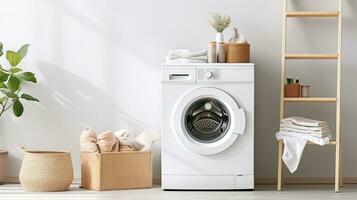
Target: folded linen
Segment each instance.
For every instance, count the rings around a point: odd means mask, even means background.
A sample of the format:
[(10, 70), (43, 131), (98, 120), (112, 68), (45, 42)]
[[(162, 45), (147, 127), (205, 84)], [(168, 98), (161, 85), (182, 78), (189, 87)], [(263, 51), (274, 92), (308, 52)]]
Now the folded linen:
[(83, 131), (80, 136), (80, 143), (81, 151), (84, 152), (97, 152), (98, 150), (97, 143), (96, 145), (97, 139), (97, 137), (95, 132), (88, 128)]
[(187, 59), (200, 57), (205, 56), (207, 56), (207, 50), (204, 50), (196, 52), (191, 52), (187, 49), (171, 49), (173, 50), (169, 50), (166, 56), (167, 59), (187, 58)]
[(176, 59), (166, 59), (165, 62), (168, 63), (207, 63), (208, 61), (208, 59), (192, 59), (182, 58), (178, 58)]
[(115, 136), (112, 131), (107, 131), (98, 135), (98, 141), (97, 143), (99, 147), (101, 152), (109, 152), (118, 151), (119, 149), (119, 144), (116, 137)]
[(327, 137), (318, 137), (307, 134), (293, 132), (285, 131), (279, 131), (276, 135), (277, 140), (281, 140), (282, 139), (286, 136), (287, 137), (292, 137), (309, 141), (309, 142), (317, 144), (322, 146), (329, 143), (332, 137), (330, 133)]
[(288, 118), (282, 119), (281, 122), (283, 123), (287, 122), (291, 122), (297, 125), (311, 127), (318, 127), (327, 126), (327, 122), (325, 121), (320, 121), (306, 118), (300, 117), (290, 117)]
[(316, 131), (323, 131), (329, 129), (329, 127), (326, 123), (326, 125), (318, 126), (306, 126), (298, 125), (290, 121), (280, 122), (280, 127), (287, 127), (301, 130)]
[(303, 134), (307, 134), (315, 137), (319, 137), (320, 138), (325, 137), (330, 135), (330, 131), (329, 130), (323, 131), (310, 131), (297, 129), (286, 127), (280, 127), (280, 131), (289, 132), (293, 132)]

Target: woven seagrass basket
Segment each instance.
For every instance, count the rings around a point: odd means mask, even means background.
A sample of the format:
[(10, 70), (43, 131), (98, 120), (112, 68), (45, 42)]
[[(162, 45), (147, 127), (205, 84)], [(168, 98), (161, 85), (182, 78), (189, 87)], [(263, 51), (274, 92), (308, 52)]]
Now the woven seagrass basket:
[(24, 158), (23, 159), (19, 177), (22, 188), (26, 191), (37, 192), (45, 192), (64, 191), (68, 190), (73, 180), (73, 169), (71, 157), (71, 152), (49, 151), (29, 151), (22, 147), (25, 152)]

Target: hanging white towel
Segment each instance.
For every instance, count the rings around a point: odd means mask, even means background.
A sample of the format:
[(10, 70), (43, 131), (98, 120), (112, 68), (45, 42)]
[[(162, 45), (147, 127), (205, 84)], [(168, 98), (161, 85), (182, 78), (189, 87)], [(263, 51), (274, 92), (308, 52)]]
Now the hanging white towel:
[(283, 160), (285, 164), (291, 173), (293, 173), (296, 171), (302, 156), (303, 151), (307, 142), (307, 140), (305, 139), (284, 135), (280, 133), (282, 132), (278, 132), (275, 137), (279, 140), (283, 140), (284, 144), (284, 151), (282, 157)]
[(331, 135), (330, 135), (326, 137), (317, 137), (307, 134), (293, 132), (283, 131), (279, 131), (276, 135), (277, 140), (283, 140), (284, 144), (283, 160), (286, 165), (291, 173), (295, 172), (299, 164), (304, 149), (307, 141), (320, 145), (323, 145), (328, 144), (331, 138)]

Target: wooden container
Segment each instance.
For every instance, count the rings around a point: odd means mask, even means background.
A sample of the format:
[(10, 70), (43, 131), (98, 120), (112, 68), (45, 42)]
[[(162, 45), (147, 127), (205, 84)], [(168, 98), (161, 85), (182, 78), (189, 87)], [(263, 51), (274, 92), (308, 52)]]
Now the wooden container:
[(0, 184), (1, 184), (5, 181), (7, 168), (7, 164), (8, 152), (6, 151), (0, 150)]
[(227, 43), (226, 46), (226, 62), (229, 63), (249, 63), (250, 61), (250, 44), (246, 43), (247, 44), (229, 43)]
[(73, 180), (73, 170), (71, 156), (71, 152), (44, 151), (26, 151), (25, 149), (25, 154), (23, 159), (19, 177), (22, 188), (26, 191), (37, 192), (46, 192), (63, 191), (68, 190)]
[(300, 84), (288, 84), (284, 85), (284, 96), (288, 98), (290, 97), (291, 98), (296, 98), (301, 97), (301, 88)]
[(81, 187), (87, 189), (99, 191), (104, 190), (124, 189), (143, 188), (148, 188), (152, 187), (152, 152), (129, 151), (127, 152), (119, 152), (97, 153), (81, 152)]

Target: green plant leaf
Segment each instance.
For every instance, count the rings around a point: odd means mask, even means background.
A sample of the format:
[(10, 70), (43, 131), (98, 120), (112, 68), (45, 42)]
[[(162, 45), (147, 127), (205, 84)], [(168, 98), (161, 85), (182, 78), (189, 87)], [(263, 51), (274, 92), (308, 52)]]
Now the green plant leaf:
[(9, 75), (6, 73), (0, 70), (0, 82), (5, 82), (8, 78)]
[(0, 51), (4, 50), (3, 49), (3, 44), (4, 43), (0, 42)]
[(21, 99), (22, 98), (29, 101), (34, 101), (39, 102), (39, 99), (36, 98), (28, 94), (25, 94), (25, 93), (21, 95)]
[(14, 113), (16, 117), (20, 117), (23, 113), (24, 109), (22, 104), (17, 98), (14, 102), (13, 107), (13, 113)]
[(20, 80), (16, 77), (14, 76), (10, 76), (10, 77), (7, 83), (7, 87), (10, 91), (15, 92), (19, 89), (20, 84)]
[(23, 80), (28, 81), (35, 83), (37, 83), (37, 80), (34, 74), (35, 73), (29, 72), (22, 72), (24, 73), (17, 74), (17, 77)]
[(21, 58), (22, 59), (20, 54), (16, 52), (9, 50), (6, 53), (6, 58), (12, 67), (16, 66), (21, 62)]
[(0, 41), (0, 58), (3, 54), (3, 45)]
[(0, 82), (0, 88), (4, 88), (7, 89), (7, 87), (5, 83), (4, 82)]
[(17, 67), (12, 67), (14, 68), (9, 69), (9, 71), (15, 74), (16, 73), (22, 71), (22, 69)]
[(18, 95), (8, 89), (4, 88), (0, 88), (0, 92), (7, 96), (11, 98), (16, 99), (18, 98)]
[(0, 98), (0, 104), (3, 105), (4, 105), (7, 98), (7, 96), (4, 96)]
[(26, 55), (28, 51), (28, 47), (31, 45), (28, 44), (26, 44), (22, 46), (17, 52), (21, 57), (22, 60)]

